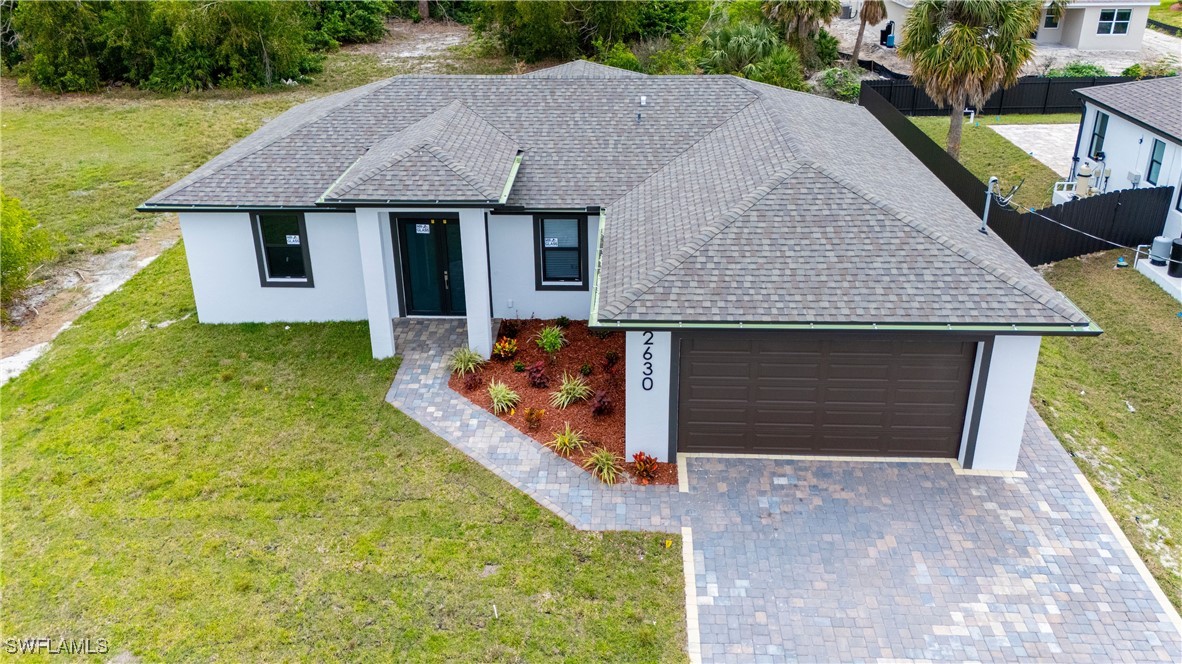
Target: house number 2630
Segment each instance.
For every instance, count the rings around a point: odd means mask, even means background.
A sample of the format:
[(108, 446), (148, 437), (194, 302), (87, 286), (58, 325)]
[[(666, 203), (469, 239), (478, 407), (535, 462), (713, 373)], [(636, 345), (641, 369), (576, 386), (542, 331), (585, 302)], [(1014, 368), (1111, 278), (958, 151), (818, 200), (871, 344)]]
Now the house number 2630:
[(644, 348), (642, 355), (643, 365), (641, 386), (644, 391), (652, 391), (654, 384), (652, 376), (653, 372), (653, 341), (654, 333), (649, 331), (642, 332), (644, 340), (643, 344)]

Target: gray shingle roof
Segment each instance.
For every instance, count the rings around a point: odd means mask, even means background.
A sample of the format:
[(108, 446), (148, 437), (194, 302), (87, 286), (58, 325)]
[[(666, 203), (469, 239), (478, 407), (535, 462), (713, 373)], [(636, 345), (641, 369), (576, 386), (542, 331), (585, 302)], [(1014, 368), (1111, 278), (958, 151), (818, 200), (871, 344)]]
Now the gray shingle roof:
[(165, 209), (187, 206), (314, 206), (322, 194), (346, 199), (488, 201), (499, 198), (519, 150), (524, 156), (506, 203), (535, 209), (604, 207), (597, 317), (606, 321), (812, 322), (1086, 324), (1087, 319), (994, 235), (978, 234), (976, 217), (863, 108), (727, 76), (648, 76), (587, 63), (573, 63), (525, 76), (400, 76), (292, 109), (148, 202)]
[(499, 201), (521, 148), (513, 140), (474, 113), (459, 101), (454, 101), (439, 110), (374, 145), (347, 170), (338, 182), (324, 196), (324, 201), (345, 200), (390, 200)]
[(1099, 86), (1075, 91), (1079, 95), (1103, 105), (1121, 114), (1150, 126), (1182, 143), (1182, 77), (1171, 76), (1162, 78)]

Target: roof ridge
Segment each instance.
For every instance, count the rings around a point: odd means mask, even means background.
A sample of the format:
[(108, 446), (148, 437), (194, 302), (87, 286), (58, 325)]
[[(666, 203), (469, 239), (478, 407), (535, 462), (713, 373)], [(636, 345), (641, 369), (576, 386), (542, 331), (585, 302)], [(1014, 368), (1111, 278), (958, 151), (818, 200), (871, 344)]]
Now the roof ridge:
[(709, 223), (660, 261), (635, 283), (621, 291), (617, 298), (605, 306), (604, 311), (617, 316), (626, 308), (635, 302), (673, 270), (694, 255), (703, 247), (738, 220), (742, 215), (799, 170), (803, 164), (798, 161), (792, 161), (766, 178), (757, 186), (713, 221)]
[(1059, 307), (1063, 303), (1038, 296), (1024, 280), (1013, 274), (1004, 266), (998, 264), (982, 254), (971, 250), (927, 223), (917, 219), (877, 196), (866, 191), (856, 183), (815, 162), (809, 161), (807, 165), (873, 205), (887, 212), (917, 231), (950, 250), (958, 256), (1046, 307), (1056, 314), (1070, 320), (1071, 314), (1080, 313), (1071, 307), (1067, 313)]
[[(207, 173), (173, 191), (163, 190), (152, 198), (158, 197), (168, 191), (167, 196), (172, 196), (180, 193), (194, 185), (237, 163), (318, 122), (341, 110), (358, 102), (393, 84), (400, 77), (396, 75), (379, 82), (383, 83), (339, 106), (332, 107), (320, 115), (305, 122), (300, 123), (270, 140), (242, 154), (237, 156)], [(291, 107), (272, 120), (277, 119), (283, 115), (307, 104), (325, 100), (337, 95), (342, 95), (353, 90), (345, 90), (324, 97), (299, 103)], [(203, 167), (214, 160), (210, 160)]]
[(756, 97), (727, 117), (718, 124), (671, 158), (635, 185), (610, 201), (605, 201), (604, 208), (621, 200), (660, 173), (706, 139), (716, 133), (749, 107), (759, 101), (759, 96)]

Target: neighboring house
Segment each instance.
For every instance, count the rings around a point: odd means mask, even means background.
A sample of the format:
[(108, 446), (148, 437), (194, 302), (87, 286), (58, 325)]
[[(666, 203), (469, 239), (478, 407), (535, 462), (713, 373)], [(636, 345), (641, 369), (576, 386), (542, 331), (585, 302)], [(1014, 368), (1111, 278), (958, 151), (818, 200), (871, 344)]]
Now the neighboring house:
[[(1093, 173), (1087, 189), (1100, 193), (1130, 188), (1174, 186), (1173, 198), (1161, 234), (1169, 238), (1182, 237), (1182, 76), (1160, 78), (1075, 90), (1085, 103), (1073, 156), (1072, 174), (1068, 181), (1056, 183), (1053, 202), (1060, 203), (1084, 193), (1078, 178), (1081, 173)], [(1182, 280), (1168, 277), (1166, 268), (1138, 260), (1136, 268), (1176, 297), (1182, 292)]]
[[(1050, 1), (1044, 2), (1044, 11), (1034, 38), (1038, 44), (1055, 44), (1082, 50), (1136, 51), (1141, 49), (1150, 9), (1159, 3), (1149, 0), (1126, 2), (1107, 0), (1072, 0), (1058, 20), (1050, 11)], [(909, 11), (915, 4), (915, 0), (886, 0), (887, 18), (874, 29), (882, 30), (893, 20), (897, 44)]]
[(148, 202), (141, 209), (179, 212), (199, 316), (206, 323), (368, 320), (374, 357), (394, 355), (393, 317), (464, 315), (471, 347), (488, 356), (500, 317), (567, 317), (626, 332), (626, 448), (671, 461), (678, 452), (790, 453), (954, 458), (970, 469), (1014, 469), (1042, 335), (1097, 335), (1100, 330), (994, 235), (977, 232), (981, 222), (870, 114), (857, 106), (727, 76), (647, 76), (581, 61), (520, 76), (398, 76), (293, 108)]

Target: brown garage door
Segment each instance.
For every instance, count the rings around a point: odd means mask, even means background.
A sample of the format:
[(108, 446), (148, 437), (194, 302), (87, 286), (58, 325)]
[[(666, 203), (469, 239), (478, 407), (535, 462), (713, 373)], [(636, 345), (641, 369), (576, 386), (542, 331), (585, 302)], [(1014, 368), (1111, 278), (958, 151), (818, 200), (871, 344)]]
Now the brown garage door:
[(976, 343), (969, 341), (918, 341), (846, 339), (826, 340), (731, 335), (684, 337), (680, 342), (678, 450), (690, 452), (956, 457), (966, 410)]

